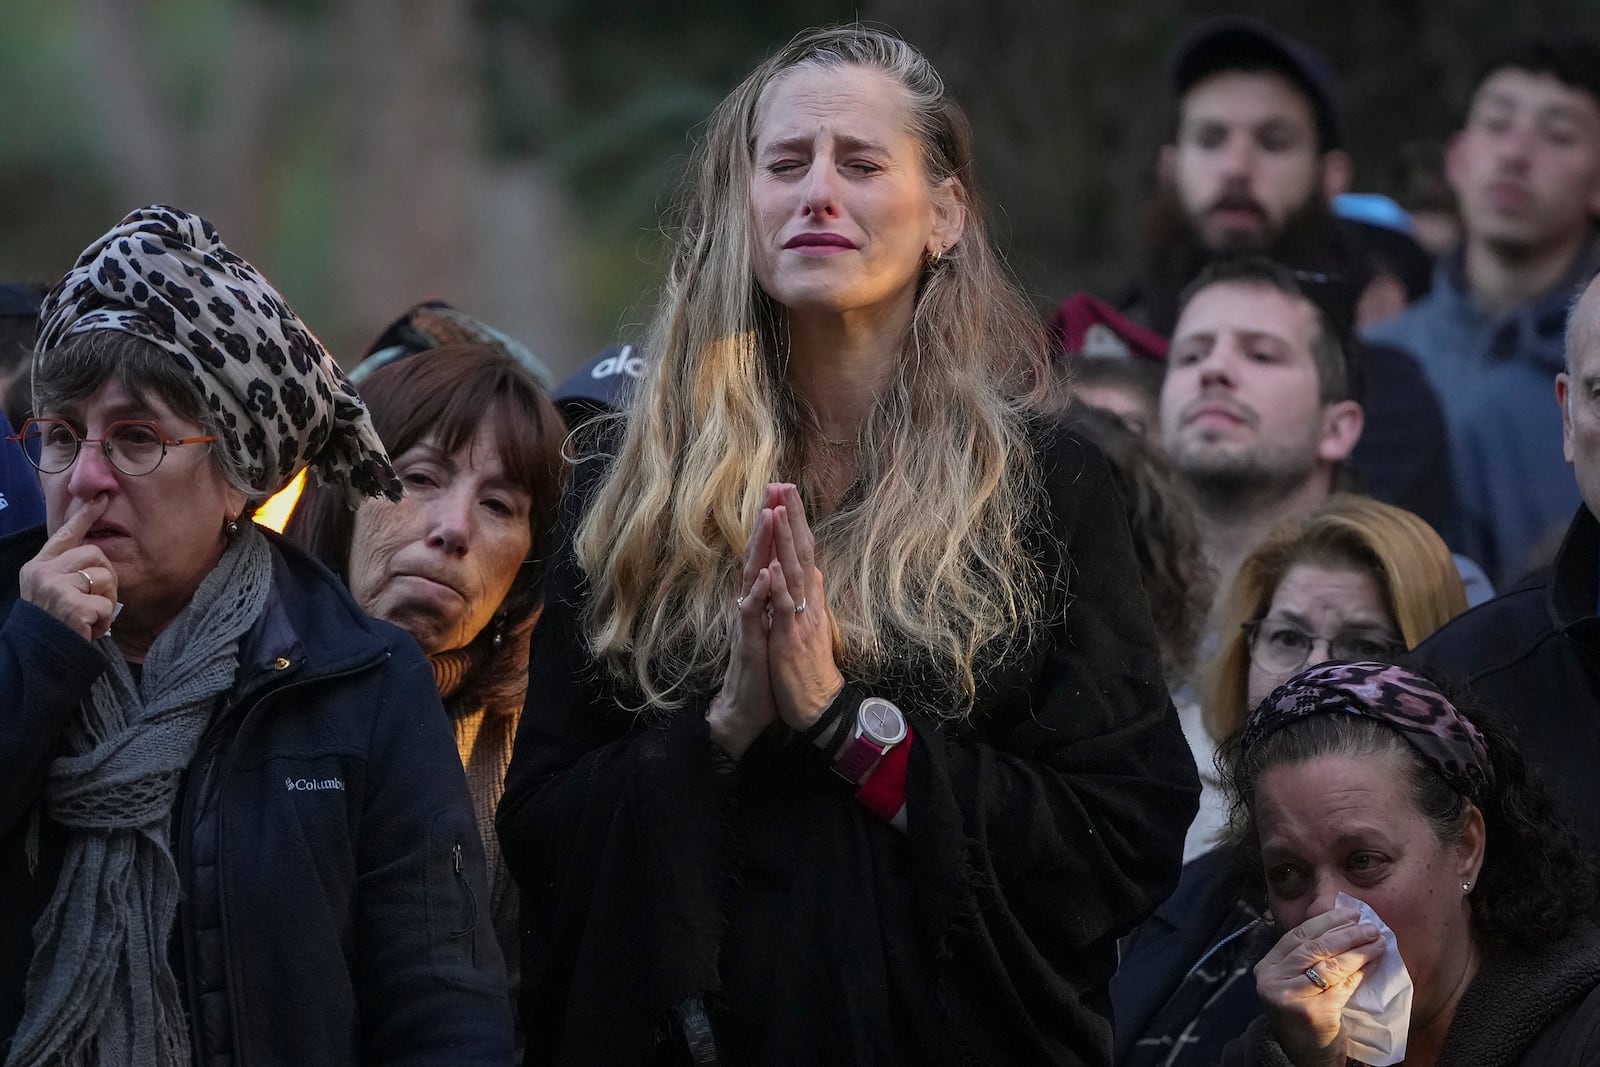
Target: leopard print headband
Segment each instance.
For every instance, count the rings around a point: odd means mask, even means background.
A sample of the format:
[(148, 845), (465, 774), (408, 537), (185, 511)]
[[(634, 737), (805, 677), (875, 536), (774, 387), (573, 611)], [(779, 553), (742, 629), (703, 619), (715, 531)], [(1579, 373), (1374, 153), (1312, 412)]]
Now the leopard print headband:
[(1354, 714), (1378, 721), (1398, 733), (1457, 793), (1481, 805), (1493, 783), (1492, 761), (1481, 732), (1465, 718), (1432, 682), (1401, 667), (1385, 663), (1329, 661), (1300, 673), (1271, 692), (1247, 718), (1240, 740), (1240, 753), (1245, 754), (1273, 733), (1300, 720), (1318, 714)]
[(48, 363), (52, 351), (74, 336), (97, 330), (121, 331), (145, 339), (178, 358), (211, 411), (216, 413), (222, 443), (243, 470), (250, 486), (266, 497), (285, 487), (302, 467), (313, 463), (321, 482), (343, 486), (352, 508), (368, 497), (400, 498), (401, 488), (364, 405), (334, 360), (256, 268), (224, 246), (215, 228), (201, 217), (158, 204), (132, 213), (86, 249), (41, 306), (35, 367)]

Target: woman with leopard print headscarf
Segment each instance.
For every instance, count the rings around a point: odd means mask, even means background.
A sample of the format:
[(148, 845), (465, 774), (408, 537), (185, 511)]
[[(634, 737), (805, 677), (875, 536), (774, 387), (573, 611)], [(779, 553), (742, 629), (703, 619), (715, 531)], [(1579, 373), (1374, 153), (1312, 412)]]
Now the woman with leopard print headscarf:
[(256, 269), (228, 249), (207, 221), (168, 207), (136, 211), (91, 245), (45, 301), (32, 375), (36, 414), (16, 435), (41, 476), (47, 525), (0, 543), (0, 767), (0, 1033), (12, 1033), (4, 1064), (177, 1065), (219, 1063), (506, 1063), (512, 1038), (500, 952), (476, 905), (486, 895), (481, 842), (428, 664), (401, 631), (366, 617), (325, 569), (249, 521), (254, 508), (308, 464), (353, 505), (370, 496), (399, 497), (399, 484), (361, 403), (328, 354)]

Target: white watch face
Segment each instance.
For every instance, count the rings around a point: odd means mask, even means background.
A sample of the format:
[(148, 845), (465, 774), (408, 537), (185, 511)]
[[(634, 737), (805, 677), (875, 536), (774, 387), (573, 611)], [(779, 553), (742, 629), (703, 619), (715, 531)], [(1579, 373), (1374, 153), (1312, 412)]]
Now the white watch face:
[(870, 698), (862, 702), (858, 711), (858, 721), (864, 734), (880, 745), (893, 745), (903, 740), (907, 732), (905, 720), (900, 710), (888, 701), (877, 698)]

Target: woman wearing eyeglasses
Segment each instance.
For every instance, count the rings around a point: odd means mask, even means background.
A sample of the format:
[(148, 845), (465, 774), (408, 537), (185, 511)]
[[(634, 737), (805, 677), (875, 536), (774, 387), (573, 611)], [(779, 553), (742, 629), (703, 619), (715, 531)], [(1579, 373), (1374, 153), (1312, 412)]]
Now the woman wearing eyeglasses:
[[(1202, 712), (1210, 751), (1240, 728), (1248, 712), (1276, 687), (1303, 670), (1329, 660), (1392, 661), (1468, 606), (1461, 578), (1447, 546), (1427, 523), (1410, 512), (1360, 496), (1339, 494), (1311, 512), (1279, 525), (1241, 564), (1224, 604), (1220, 647), (1213, 663)], [(1120, 1062), (1131, 1065), (1210, 1065), (1259, 1011), (1249, 969), (1272, 942), (1237, 882), (1233, 848), (1223, 845), (1187, 864), (1178, 891), (1124, 946), (1123, 968), (1113, 986)], [(1217, 770), (1205, 752), (1196, 752), (1205, 791), (1220, 790)]]
[(41, 476), (47, 525), (0, 541), (0, 1035), (11, 1034), (4, 1064), (508, 1063), (512, 1033), (499, 951), (478, 903), (487, 898), (482, 845), (430, 666), (401, 630), (366, 617), (326, 569), (251, 524), (251, 511), (309, 463), (353, 505), (371, 496), (400, 497), (400, 486), (363, 406), (332, 360), (262, 276), (223, 245), (209, 222), (170, 208), (139, 210), (90, 246), (45, 302), (33, 370), (36, 417), (16, 435)]

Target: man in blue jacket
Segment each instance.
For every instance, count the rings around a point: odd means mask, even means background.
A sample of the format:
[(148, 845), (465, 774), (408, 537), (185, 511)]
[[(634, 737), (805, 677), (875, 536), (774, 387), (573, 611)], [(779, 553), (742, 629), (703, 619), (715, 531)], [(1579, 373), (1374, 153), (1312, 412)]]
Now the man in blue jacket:
[(1403, 316), (1370, 331), (1370, 339), (1405, 347), (1421, 362), (1446, 413), (1461, 516), (1460, 549), (1480, 562), (1499, 585), (1516, 579), (1552, 549), (1578, 498), (1563, 469), (1558, 427), (1548, 408), (1552, 381), (1561, 370), (1566, 310), (1575, 292), (1600, 268), (1595, 221), (1600, 212), (1600, 41), (1569, 36), (1520, 42), (1491, 59), (1476, 82), (1465, 123), (1451, 143), (1446, 174), (1458, 196), (1465, 236), (1462, 249), (1440, 261), (1430, 293)]

